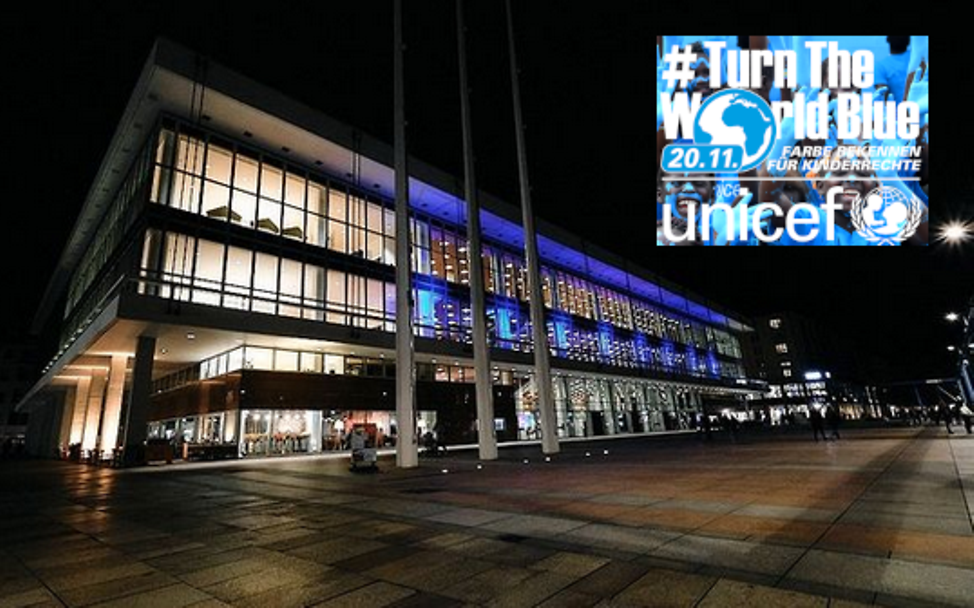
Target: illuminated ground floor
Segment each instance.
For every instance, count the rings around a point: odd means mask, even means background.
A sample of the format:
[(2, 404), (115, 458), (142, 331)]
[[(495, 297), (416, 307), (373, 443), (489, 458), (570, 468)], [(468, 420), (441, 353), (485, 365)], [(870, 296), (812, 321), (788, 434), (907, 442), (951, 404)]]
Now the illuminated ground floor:
[[(397, 445), (394, 335), (387, 332), (300, 320), (286, 320), (186, 303), (172, 303), (125, 290), (93, 315), (85, 330), (59, 356), (31, 398), (32, 450), (36, 455), (60, 455), (77, 460), (150, 459), (261, 457), (348, 450), (350, 434), (357, 425), (365, 425), (377, 447)], [(691, 430), (701, 425), (701, 414), (740, 408), (745, 396), (760, 391), (747, 380), (658, 374), (553, 358), (552, 378), (556, 433), (564, 439)], [(417, 337), (415, 361), (416, 437), (420, 445), (431, 436), (445, 445), (478, 443), (474, 364), (469, 345)], [(491, 376), (495, 441), (503, 442), (539, 440), (542, 426), (530, 352), (492, 351)]]

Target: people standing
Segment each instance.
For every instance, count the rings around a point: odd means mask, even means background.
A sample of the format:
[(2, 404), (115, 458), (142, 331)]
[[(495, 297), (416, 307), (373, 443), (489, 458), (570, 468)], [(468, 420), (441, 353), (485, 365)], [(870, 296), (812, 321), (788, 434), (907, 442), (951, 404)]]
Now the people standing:
[(818, 442), (818, 437), (820, 433), (823, 440), (827, 440), (825, 433), (823, 416), (819, 409), (815, 407), (811, 407), (809, 417), (813, 431), (813, 435), (816, 442)]
[(826, 412), (826, 421), (830, 430), (832, 439), (840, 439), (839, 428), (841, 421), (841, 415), (837, 407), (833, 405), (828, 408)]
[(950, 403), (944, 404), (942, 414), (945, 422), (945, 426), (948, 434), (953, 434), (951, 427), (951, 423), (953, 422), (954, 412), (952, 407)]

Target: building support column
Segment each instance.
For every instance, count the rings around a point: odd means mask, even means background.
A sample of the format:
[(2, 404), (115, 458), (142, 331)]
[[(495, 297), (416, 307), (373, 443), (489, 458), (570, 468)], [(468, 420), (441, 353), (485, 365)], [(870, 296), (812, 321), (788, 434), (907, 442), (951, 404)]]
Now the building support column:
[(473, 149), (472, 126), (467, 68), (466, 45), (463, 0), (457, 0), (457, 27), (461, 110), (465, 175), (464, 182), (467, 216), (469, 281), (470, 285), (477, 419), (479, 458), (483, 460), (495, 460), (498, 455), (494, 419), (493, 395), (490, 366), (490, 355), (487, 341), (485, 291), (481, 241), (480, 207), (476, 183), (475, 160)]
[(961, 363), (959, 374), (962, 386), (962, 394), (966, 396), (966, 404), (969, 406), (974, 405), (974, 385), (972, 385), (970, 366), (969, 361), (965, 360)]
[(137, 343), (133, 370), (131, 392), (125, 423), (125, 435), (123, 441), (125, 465), (141, 464), (145, 458), (144, 447), (147, 435), (148, 416), (151, 392), (151, 384), (156, 344), (156, 338), (151, 336), (140, 336)]
[(418, 466), (418, 455), (416, 437), (414, 344), (412, 310), (412, 289), (411, 280), (412, 266), (409, 215), (409, 178), (407, 161), (404, 77), (404, 57), (402, 0), (394, 1), (394, 152), (396, 223), (396, 405), (398, 428), (396, 450), (397, 467), (412, 468)]
[(541, 285), (540, 264), (531, 199), (523, 119), (522, 113), (511, 2), (506, 0), (506, 10), (515, 125), (526, 258), (528, 270), (529, 303), (534, 356), (535, 376), (538, 394), (538, 410), (541, 419), (542, 449), (546, 455), (560, 452), (552, 393), (552, 377), (550, 368), (548, 339), (544, 314), (544, 302)]
[(75, 389), (74, 397), (75, 401), (72, 410), (72, 416), (68, 439), (68, 445), (82, 444), (87, 410), (87, 405), (91, 383), (91, 376), (86, 376), (80, 378)]
[(615, 412), (614, 393), (612, 382), (604, 379), (597, 380), (599, 386), (600, 400), (603, 406), (604, 420), (604, 428), (606, 435), (615, 435), (617, 431), (617, 421)]
[(105, 405), (99, 444), (103, 458), (111, 458), (114, 450), (118, 445), (119, 426), (121, 421), (121, 415), (125, 384), (128, 356), (123, 354), (112, 355), (105, 401)]
[(69, 444), (72, 424), (76, 402), (77, 386), (72, 386), (67, 389), (62, 399), (63, 403), (61, 420), (57, 438), (57, 448), (63, 452)]
[(103, 404), (108, 373), (100, 370), (93, 370), (87, 402), (82, 442), (82, 458), (86, 457), (87, 453), (96, 449), (99, 429), (101, 421)]

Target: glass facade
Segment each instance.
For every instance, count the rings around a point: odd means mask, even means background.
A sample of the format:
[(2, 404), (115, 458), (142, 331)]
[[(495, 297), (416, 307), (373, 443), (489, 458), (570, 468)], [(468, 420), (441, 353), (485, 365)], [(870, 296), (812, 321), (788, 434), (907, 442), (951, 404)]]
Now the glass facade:
[[(395, 226), (391, 203), (360, 192), (348, 185), (210, 135), (174, 125), (161, 130), (156, 142), (150, 202), (314, 246), (349, 260), (335, 264), (289, 255), (285, 247), (280, 255), (244, 248), (234, 240), (222, 242), (171, 231), (150, 230), (146, 233), (141, 273), (143, 293), (210, 305), (394, 332), (395, 287), (386, 268), (394, 264)], [(559, 358), (698, 377), (743, 378), (738, 341), (728, 330), (672, 311), (546, 263), (542, 269), (543, 295), (548, 312), (547, 331), (553, 356)], [(466, 237), (461, 228), (412, 211), (415, 333), (420, 337), (461, 342), (470, 342), (469, 261)], [(489, 340), (495, 348), (531, 352), (526, 268), (522, 253), (486, 238), (482, 259), (486, 282)]]
[[(379, 378), (395, 378), (395, 362), (383, 357), (370, 357), (336, 354), (318, 351), (302, 351), (254, 346), (242, 346), (208, 358), (197, 364), (163, 376), (153, 382), (153, 393), (168, 391), (200, 381), (218, 377), (243, 370), (281, 371), (333, 375), (344, 375)], [(475, 379), (473, 367), (455, 364), (416, 362), (416, 380), (442, 382), (473, 383)], [(494, 385), (510, 385), (514, 383), (512, 370), (495, 368), (492, 373), (492, 380)]]

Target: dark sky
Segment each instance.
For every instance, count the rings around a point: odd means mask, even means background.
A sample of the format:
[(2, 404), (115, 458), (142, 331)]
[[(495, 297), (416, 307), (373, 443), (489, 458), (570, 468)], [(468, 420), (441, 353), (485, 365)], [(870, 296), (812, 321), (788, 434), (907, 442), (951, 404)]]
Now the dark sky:
[[(974, 289), (974, 266), (955, 252), (849, 252), (807, 250), (723, 254), (657, 249), (651, 239), (650, 175), (654, 164), (649, 114), (652, 107), (650, 62), (657, 23), (646, 1), (612, 0), (601, 8), (588, 3), (515, 0), (531, 175), (537, 214), (635, 262), (746, 314), (793, 308), (817, 317), (899, 362), (924, 362), (934, 369), (948, 365), (941, 311), (958, 306)], [(5, 330), (28, 326), (155, 36), (164, 35), (211, 56), (214, 60), (387, 141), (392, 141), (392, 0), (358, 0), (354, 2), (272, 3), (257, 6), (180, 1), (72, 3), (56, 10), (40, 2), (23, 5), (4, 19), (5, 90), (9, 109), (5, 123), (7, 206), (7, 236), (0, 240), (0, 279), (4, 287)], [(459, 176), (461, 167), (453, 1), (406, 0), (407, 104), (412, 154)], [(481, 187), (516, 203), (517, 183), (502, 1), (467, 0), (475, 138)]]

